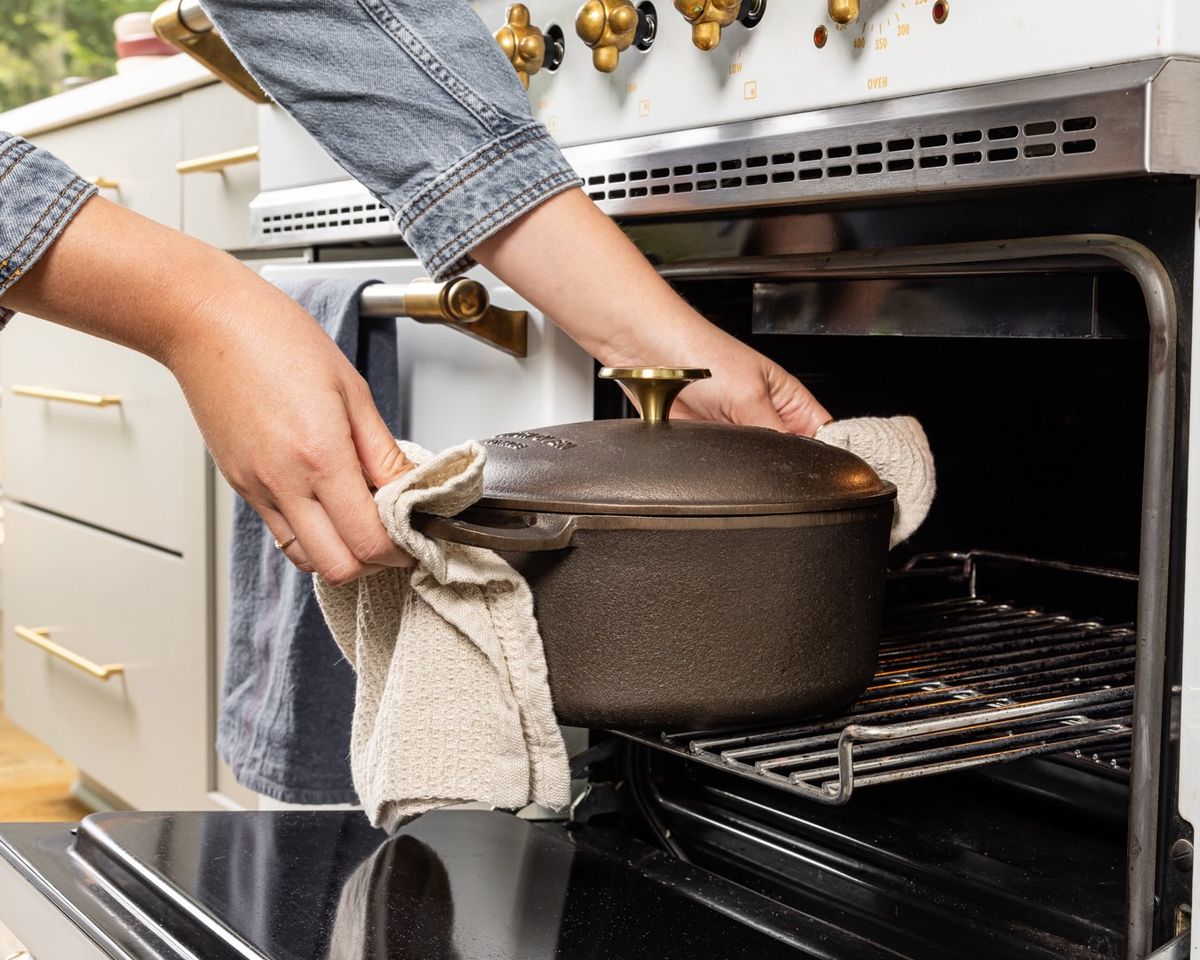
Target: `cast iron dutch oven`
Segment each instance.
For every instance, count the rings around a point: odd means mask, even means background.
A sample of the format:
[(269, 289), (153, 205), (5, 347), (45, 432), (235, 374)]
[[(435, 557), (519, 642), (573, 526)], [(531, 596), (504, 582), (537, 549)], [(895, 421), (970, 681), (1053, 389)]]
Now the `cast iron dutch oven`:
[(835, 710), (859, 696), (874, 675), (881, 624), (885, 565), (896, 490), (859, 458), (836, 447), (766, 429), (667, 419), (670, 405), (679, 390), (709, 371), (671, 368), (620, 368), (599, 374), (625, 383), (637, 399), (643, 419), (582, 422), (502, 435), (489, 439), (483, 498), (472, 509), (452, 518), (421, 517), (422, 528), (433, 537), (497, 550), (527, 578), (534, 595), (557, 715), (562, 723), (588, 727), (671, 728), (764, 722)]

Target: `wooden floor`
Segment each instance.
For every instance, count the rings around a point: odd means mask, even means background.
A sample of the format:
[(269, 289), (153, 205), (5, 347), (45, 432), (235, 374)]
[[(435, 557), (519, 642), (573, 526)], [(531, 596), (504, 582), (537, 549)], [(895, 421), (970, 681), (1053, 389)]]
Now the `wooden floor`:
[(0, 822), (29, 821), (77, 821), (88, 813), (88, 809), (72, 797), (69, 792), (76, 775), (74, 767), (0, 714)]

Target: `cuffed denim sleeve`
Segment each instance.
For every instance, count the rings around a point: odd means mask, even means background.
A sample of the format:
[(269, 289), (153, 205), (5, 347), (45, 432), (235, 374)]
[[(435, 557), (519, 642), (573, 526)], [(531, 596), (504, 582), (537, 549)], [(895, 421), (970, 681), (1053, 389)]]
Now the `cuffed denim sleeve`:
[(479, 243), (544, 200), (581, 182), (543, 125), (533, 119), (527, 94), (488, 29), (464, 0), (203, 0), (203, 7), (252, 75), (345, 169), (391, 209), (406, 240), (436, 280), (452, 276), (470, 264), (470, 253)]
[[(96, 188), (79, 176), (55, 156), (21, 138), (0, 131), (0, 298), (33, 265), (58, 237), (82, 204), (96, 192)], [(0, 306), (0, 328), (8, 321), (13, 312)]]

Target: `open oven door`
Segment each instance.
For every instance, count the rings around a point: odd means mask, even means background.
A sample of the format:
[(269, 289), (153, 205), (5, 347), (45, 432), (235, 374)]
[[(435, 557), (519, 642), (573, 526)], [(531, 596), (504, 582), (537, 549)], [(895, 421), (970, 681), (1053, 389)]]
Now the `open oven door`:
[(552, 822), (535, 823), (497, 811), (454, 810), (429, 813), (390, 837), (370, 827), (361, 812), (205, 813), (121, 813), (92, 815), (73, 830), (67, 823), (0, 826), (0, 899), (4, 917), (37, 960), (68, 957), (298, 960), (375, 958), (569, 960), (598, 957), (695, 960), (702, 957), (883, 958), (894, 954), (680, 861), (628, 835)]

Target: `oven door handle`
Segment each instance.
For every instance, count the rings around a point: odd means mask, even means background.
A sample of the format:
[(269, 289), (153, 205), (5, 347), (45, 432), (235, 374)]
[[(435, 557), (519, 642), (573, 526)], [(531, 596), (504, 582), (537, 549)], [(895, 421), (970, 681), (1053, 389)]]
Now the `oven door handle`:
[(578, 518), (572, 514), (527, 513), (516, 516), (524, 522), (518, 525), (498, 526), (474, 522), (459, 516), (449, 518), (420, 514), (413, 514), (413, 528), (432, 538), (499, 551), (512, 552), (542, 552), (560, 550), (570, 546), (575, 532)]

